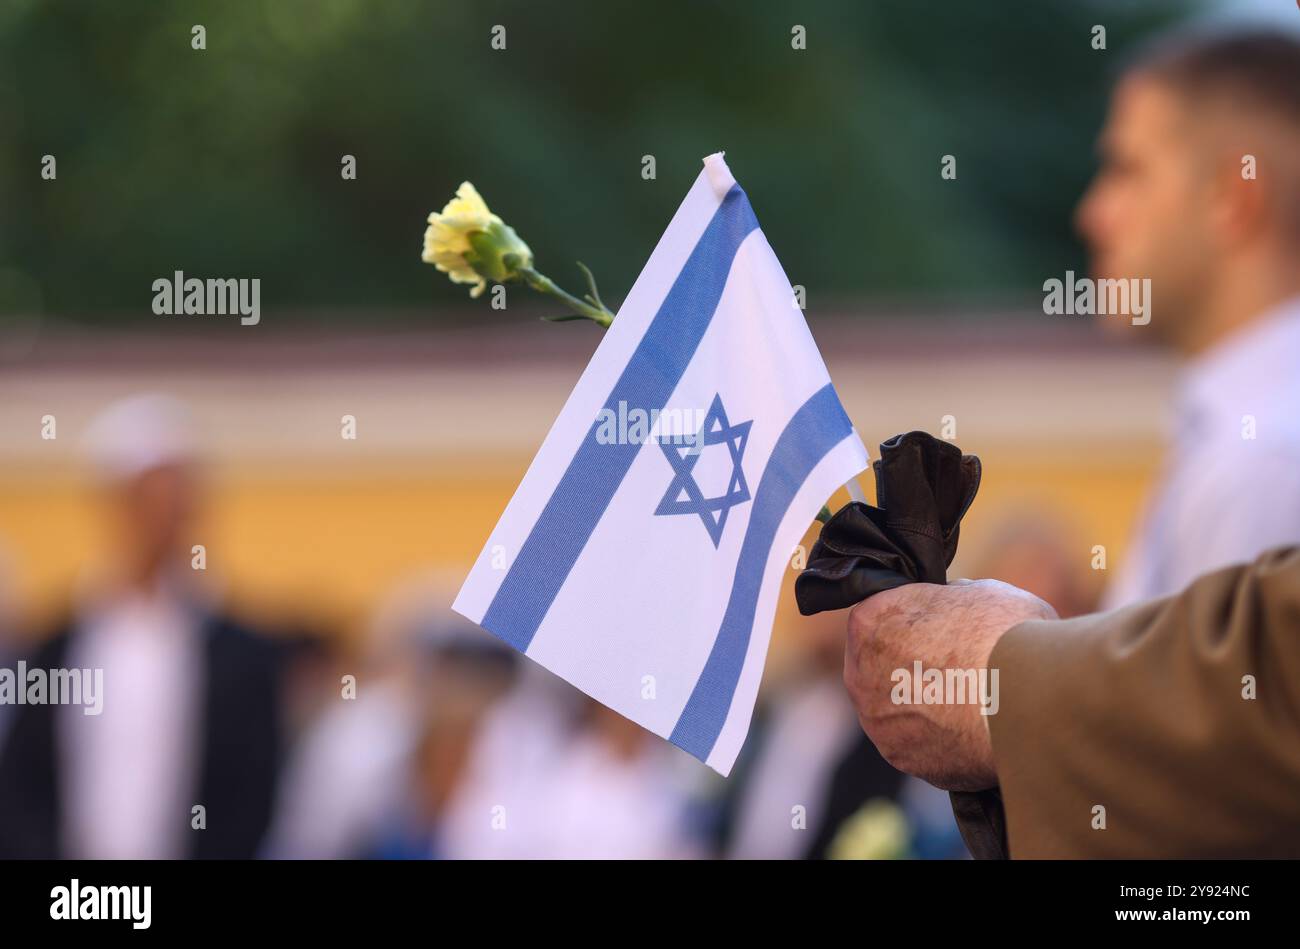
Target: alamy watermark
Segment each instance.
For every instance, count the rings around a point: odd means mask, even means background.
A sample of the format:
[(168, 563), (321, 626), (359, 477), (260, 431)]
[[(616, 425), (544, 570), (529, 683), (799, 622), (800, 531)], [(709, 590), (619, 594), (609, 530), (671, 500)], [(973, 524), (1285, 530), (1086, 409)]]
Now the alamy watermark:
[(896, 668), (891, 675), (892, 682), (891, 699), (894, 704), (919, 704), (932, 705), (979, 704), (981, 714), (987, 716), (996, 714), (999, 707), (998, 687), (999, 673), (998, 669), (948, 668), (924, 668), (921, 660), (915, 660), (912, 669)]
[(15, 668), (0, 667), (0, 705), (80, 705), (84, 715), (97, 716), (103, 711), (103, 669), (54, 669), (28, 668), (27, 663), (21, 659)]
[(1050, 278), (1044, 282), (1043, 312), (1048, 315), (1110, 315), (1129, 316), (1133, 325), (1147, 325), (1151, 318), (1151, 278), (1135, 278), (1121, 279), (1077, 277), (1073, 271), (1067, 270), (1063, 279)]
[(50, 890), (50, 918), (54, 920), (114, 920), (129, 921), (135, 930), (150, 929), (152, 887), (148, 885), (85, 885), (77, 878), (72, 878), (68, 885), (56, 886)]
[(186, 278), (182, 271), (175, 271), (172, 278), (157, 278), (152, 285), (154, 295), (152, 307), (156, 315), (216, 315), (239, 314), (241, 325), (257, 325), (260, 321), (260, 278), (226, 278), (212, 279)]
[(636, 407), (629, 408), (626, 401), (620, 400), (616, 408), (604, 407), (598, 413), (595, 437), (598, 444), (640, 444), (652, 438), (670, 444), (689, 446), (688, 454), (698, 454), (704, 444), (707, 410), (695, 408), (676, 409), (672, 408), (653, 408), (648, 410)]

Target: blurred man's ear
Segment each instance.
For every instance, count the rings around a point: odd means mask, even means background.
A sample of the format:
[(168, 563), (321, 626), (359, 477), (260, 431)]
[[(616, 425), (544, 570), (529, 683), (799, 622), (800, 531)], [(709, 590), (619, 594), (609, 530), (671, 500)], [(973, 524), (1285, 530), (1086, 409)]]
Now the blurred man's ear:
[(1300, 137), (1287, 135), (1278, 130), (1255, 128), (1247, 134), (1238, 134), (1239, 146), (1225, 150), (1214, 171), (1213, 205), (1211, 218), (1217, 237), (1227, 250), (1261, 245), (1281, 253), (1293, 254), (1300, 241)]
[[(1275, 216), (1269, 206), (1279, 201), (1275, 180), (1248, 176), (1248, 167), (1243, 159), (1249, 152), (1238, 154), (1232, 148), (1217, 158), (1213, 172), (1213, 186), (1209, 192), (1212, 203), (1210, 218), (1216, 238), (1225, 250), (1245, 247), (1264, 237), (1273, 229)], [(1258, 156), (1250, 155), (1256, 161)]]

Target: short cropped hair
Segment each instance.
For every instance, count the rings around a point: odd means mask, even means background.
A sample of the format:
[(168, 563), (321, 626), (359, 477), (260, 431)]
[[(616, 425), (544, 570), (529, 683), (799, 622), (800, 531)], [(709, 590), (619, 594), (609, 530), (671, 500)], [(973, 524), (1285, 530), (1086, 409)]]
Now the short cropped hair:
[(1218, 35), (1179, 33), (1158, 39), (1129, 64), (1129, 72), (1163, 81), (1195, 102), (1224, 99), (1250, 110), (1263, 110), (1300, 130), (1300, 38), (1274, 31), (1252, 30)]

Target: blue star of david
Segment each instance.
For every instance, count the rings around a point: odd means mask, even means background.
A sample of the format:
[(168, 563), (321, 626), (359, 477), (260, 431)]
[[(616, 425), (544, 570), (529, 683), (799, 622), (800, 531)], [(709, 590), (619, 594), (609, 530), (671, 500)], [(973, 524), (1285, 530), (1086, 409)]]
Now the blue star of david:
[[(715, 395), (700, 430), (689, 444), (683, 444), (680, 436), (658, 436), (660, 447), (673, 469), (674, 477), (654, 515), (698, 514), (715, 547), (719, 545), (730, 509), (751, 499), (741, 464), (752, 420), (732, 426), (728, 420), (719, 395)], [(733, 469), (726, 492), (720, 497), (706, 499), (692, 472), (707, 446), (725, 444), (730, 452)]]

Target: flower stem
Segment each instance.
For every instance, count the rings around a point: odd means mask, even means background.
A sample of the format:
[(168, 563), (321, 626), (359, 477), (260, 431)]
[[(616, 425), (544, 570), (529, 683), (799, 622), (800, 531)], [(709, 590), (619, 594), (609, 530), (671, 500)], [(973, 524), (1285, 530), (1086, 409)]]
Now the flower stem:
[(536, 291), (556, 298), (581, 316), (591, 320), (604, 328), (609, 328), (615, 315), (602, 305), (598, 307), (571, 295), (559, 287), (549, 278), (529, 267), (521, 267), (517, 271), (527, 284)]

